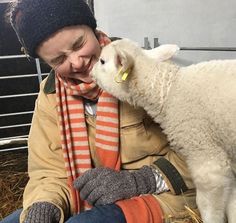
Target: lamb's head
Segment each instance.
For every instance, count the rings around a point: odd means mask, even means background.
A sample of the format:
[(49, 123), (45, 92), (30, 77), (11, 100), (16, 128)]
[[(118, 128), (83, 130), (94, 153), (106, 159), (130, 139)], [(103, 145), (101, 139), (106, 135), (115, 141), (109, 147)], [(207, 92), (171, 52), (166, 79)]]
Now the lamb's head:
[[(169, 59), (179, 50), (178, 46), (169, 44), (163, 45), (159, 47), (149, 50), (142, 49), (138, 44), (128, 39), (123, 39), (112, 42), (103, 48), (98, 62), (94, 66), (92, 73), (93, 78), (94, 78), (99, 86), (106, 91), (116, 97), (122, 101), (125, 101), (131, 104), (136, 104), (134, 99), (134, 95), (141, 95), (140, 92), (135, 92), (141, 90), (142, 92), (141, 87), (145, 86), (143, 83), (147, 81), (147, 76), (151, 73), (158, 62)], [(139, 85), (141, 89), (137, 89)]]
[(129, 85), (131, 77), (132, 69), (134, 65), (134, 56), (135, 50), (140, 48), (136, 44), (126, 39), (118, 40), (113, 42), (109, 44), (103, 48), (98, 62), (94, 66), (92, 72), (93, 77), (101, 88), (123, 101), (130, 101), (130, 92)]

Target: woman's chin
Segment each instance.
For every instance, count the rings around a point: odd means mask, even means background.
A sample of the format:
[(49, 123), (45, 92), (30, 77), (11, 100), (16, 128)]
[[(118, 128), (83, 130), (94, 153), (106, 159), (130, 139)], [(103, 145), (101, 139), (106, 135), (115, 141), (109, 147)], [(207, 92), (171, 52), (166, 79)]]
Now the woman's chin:
[(90, 83), (94, 82), (93, 78), (91, 76), (83, 77), (78, 77), (74, 76), (73, 78), (70, 78), (72, 82), (77, 84), (82, 83), (90, 84)]
[(87, 77), (89, 78), (81, 79), (82, 82), (89, 84), (95, 81), (91, 78), (93, 77)]

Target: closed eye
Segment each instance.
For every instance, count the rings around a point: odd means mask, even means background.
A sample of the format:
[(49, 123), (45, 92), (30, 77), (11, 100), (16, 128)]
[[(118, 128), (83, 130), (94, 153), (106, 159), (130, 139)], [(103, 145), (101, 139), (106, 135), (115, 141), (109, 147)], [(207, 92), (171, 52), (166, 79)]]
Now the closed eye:
[(57, 66), (63, 63), (66, 59), (66, 55), (62, 54), (64, 55), (61, 55), (51, 60), (50, 63), (51, 64), (54, 66)]

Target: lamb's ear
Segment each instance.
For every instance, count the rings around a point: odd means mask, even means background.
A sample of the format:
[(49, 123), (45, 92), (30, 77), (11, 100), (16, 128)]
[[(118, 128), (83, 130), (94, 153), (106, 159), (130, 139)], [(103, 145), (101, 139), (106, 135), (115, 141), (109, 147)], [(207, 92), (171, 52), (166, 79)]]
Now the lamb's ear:
[(175, 55), (177, 54), (180, 49), (177, 45), (173, 44), (164, 44), (160, 46), (150, 50), (144, 50), (144, 52), (147, 56), (152, 58), (156, 60), (157, 62), (164, 61), (169, 59)]
[(116, 64), (118, 68), (121, 67), (124, 72), (133, 67), (133, 63), (134, 63), (132, 56), (125, 51), (124, 51), (120, 49), (116, 49)]

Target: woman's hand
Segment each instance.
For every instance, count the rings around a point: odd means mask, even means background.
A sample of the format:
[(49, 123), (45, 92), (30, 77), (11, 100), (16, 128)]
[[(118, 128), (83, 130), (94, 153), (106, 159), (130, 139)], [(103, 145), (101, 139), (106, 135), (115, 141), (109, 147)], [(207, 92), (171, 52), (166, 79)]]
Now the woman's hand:
[(95, 206), (99, 205), (103, 205), (113, 203), (119, 200), (126, 199), (142, 194), (146, 194), (155, 192), (156, 188), (156, 184), (155, 177), (152, 171), (152, 168), (148, 166), (143, 166), (141, 169), (131, 172), (124, 170), (120, 171), (116, 171), (112, 169), (101, 167), (89, 170), (84, 173), (81, 177), (77, 178), (74, 182), (74, 186), (80, 193), (80, 195), (83, 200), (87, 200), (88, 203)]
[(30, 208), (26, 218), (23, 222), (26, 223), (33, 223), (37, 222), (44, 223), (57, 223), (61, 220), (60, 219), (61, 214), (59, 208), (55, 206), (55, 205), (48, 202), (35, 202)]

